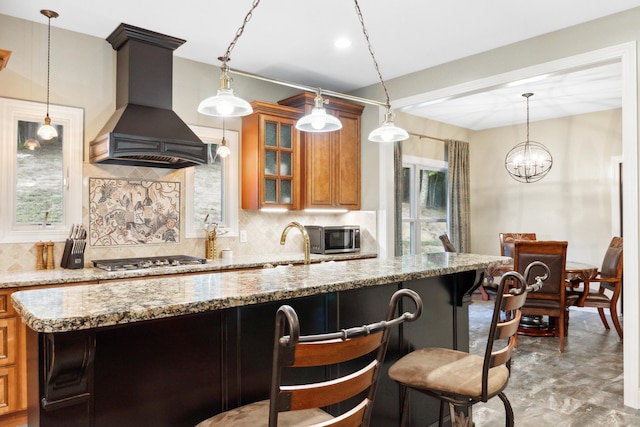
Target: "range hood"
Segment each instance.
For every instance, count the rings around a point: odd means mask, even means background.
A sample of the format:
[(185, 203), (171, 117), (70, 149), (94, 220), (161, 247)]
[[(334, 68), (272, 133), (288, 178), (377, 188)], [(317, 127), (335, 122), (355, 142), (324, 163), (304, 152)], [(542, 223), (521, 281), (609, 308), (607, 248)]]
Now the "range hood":
[(207, 163), (207, 147), (172, 109), (172, 89), (173, 51), (186, 41), (122, 23), (119, 25), (107, 39), (117, 53), (116, 102), (116, 111), (102, 129), (94, 141), (90, 142), (90, 162), (97, 163), (172, 168), (176, 169)]

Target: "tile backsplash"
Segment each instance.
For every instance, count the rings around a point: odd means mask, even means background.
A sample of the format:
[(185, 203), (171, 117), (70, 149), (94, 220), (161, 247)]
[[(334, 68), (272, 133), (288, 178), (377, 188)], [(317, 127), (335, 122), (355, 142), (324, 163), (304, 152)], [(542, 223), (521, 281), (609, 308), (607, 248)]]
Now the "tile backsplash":
[[(344, 214), (332, 215), (293, 213), (264, 213), (256, 211), (240, 211), (239, 219), (240, 227), (247, 234), (247, 243), (240, 243), (238, 236), (230, 237), (222, 236), (218, 238), (217, 245), (218, 252), (224, 249), (231, 249), (234, 254), (241, 255), (296, 253), (303, 251), (301, 234), (294, 230), (288, 232), (286, 245), (280, 245), (281, 232), (289, 221), (297, 221), (304, 225), (359, 225), (361, 229), (361, 251), (366, 252), (377, 252), (376, 233), (376, 213), (372, 211), (355, 211)], [(205, 257), (205, 238), (195, 238), (193, 239), (182, 239), (179, 244), (156, 244), (129, 246), (113, 246), (109, 247), (87, 246), (85, 254), (85, 267), (92, 267), (91, 259), (101, 259), (172, 255), (178, 254)], [(4, 244), (0, 245), (0, 271), (26, 271), (35, 270), (36, 260), (36, 248), (34, 243)], [(54, 249), (55, 268), (59, 270), (64, 242), (55, 242)]]
[[(353, 211), (343, 214), (309, 214), (301, 212), (273, 213), (239, 210), (239, 230), (246, 232), (247, 243), (240, 243), (238, 236), (218, 236), (217, 248), (219, 253), (222, 249), (231, 249), (235, 255), (277, 254), (302, 252), (302, 236), (295, 230), (290, 231), (285, 245), (280, 245), (280, 237), (283, 229), (291, 221), (297, 221), (304, 225), (359, 225), (361, 229), (361, 250), (365, 252), (377, 252), (376, 231), (376, 211)], [(92, 259), (104, 259), (172, 255), (187, 255), (205, 257), (205, 238), (184, 238), (184, 226), (181, 226), (179, 243), (118, 246), (96, 246), (88, 245), (85, 252), (85, 267), (92, 267)], [(97, 167), (93, 165), (85, 164), (83, 198), (83, 224), (89, 224), (89, 177), (155, 180), (184, 182), (184, 173), (180, 170), (162, 170), (151, 168), (134, 168), (122, 166)], [(36, 262), (36, 242), (28, 243), (0, 244), (0, 271), (14, 272), (35, 270)], [(60, 262), (65, 242), (54, 242), (54, 258), (55, 268), (60, 270)], [(45, 235), (42, 241), (48, 241)]]

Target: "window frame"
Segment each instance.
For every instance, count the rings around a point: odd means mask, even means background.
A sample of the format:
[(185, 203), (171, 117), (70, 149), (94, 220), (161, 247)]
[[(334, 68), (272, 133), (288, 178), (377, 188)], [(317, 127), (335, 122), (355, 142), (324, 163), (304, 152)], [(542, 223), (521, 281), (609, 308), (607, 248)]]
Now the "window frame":
[[(218, 237), (237, 237), (239, 225), (238, 185), (239, 157), (238, 151), (239, 141), (239, 132), (225, 129), (224, 134), (227, 144), (231, 152), (229, 156), (221, 159), (223, 166), (222, 172), (223, 186), (223, 199), (222, 203), (223, 209), (222, 215), (224, 223), (222, 229), (225, 233)], [(185, 205), (185, 238), (204, 238), (205, 234), (201, 224), (194, 221), (194, 208), (195, 186), (194, 178), (195, 166), (185, 169), (185, 186), (186, 190)], [(194, 125), (188, 125), (204, 143), (220, 144), (223, 136), (223, 129)]]
[(0, 164), (2, 168), (0, 172), (0, 186), (1, 194), (0, 217), (5, 220), (0, 221), (0, 243), (23, 243), (46, 240), (55, 241), (63, 241), (67, 238), (72, 225), (82, 223), (82, 202), (84, 127), (84, 109), (76, 107), (49, 105), (49, 114), (54, 124), (63, 126), (63, 174), (63, 223), (47, 225), (39, 224), (16, 224), (16, 188), (18, 121), (42, 122), (46, 112), (46, 103), (0, 97)]
[[(419, 241), (416, 237), (417, 232), (421, 230), (420, 224), (424, 223), (441, 222), (443, 221), (433, 221), (425, 219), (420, 219), (418, 212), (418, 199), (419, 191), (417, 190), (419, 178), (419, 170), (428, 170), (441, 172), (445, 172), (448, 181), (448, 162), (444, 161), (411, 156), (402, 156), (402, 168), (410, 168), (410, 178), (413, 191), (410, 192), (410, 217), (402, 217), (401, 223), (409, 223), (410, 242), (409, 246), (411, 255), (422, 254), (421, 246), (422, 238)], [(447, 196), (447, 205), (445, 221), (447, 233), (449, 228), (450, 219), (449, 218), (449, 201)]]

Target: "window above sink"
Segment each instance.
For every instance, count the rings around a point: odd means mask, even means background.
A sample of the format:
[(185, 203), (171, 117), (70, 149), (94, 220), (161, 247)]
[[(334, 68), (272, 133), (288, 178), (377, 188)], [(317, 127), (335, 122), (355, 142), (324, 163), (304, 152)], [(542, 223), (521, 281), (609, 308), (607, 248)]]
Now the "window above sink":
[(73, 223), (82, 223), (83, 110), (78, 108), (50, 105), (50, 117), (59, 134), (57, 138), (47, 141), (39, 139), (36, 133), (44, 118), (46, 109), (43, 103), (5, 98), (0, 98), (0, 188), (2, 192), (0, 199), (0, 243), (33, 242), (43, 240), (60, 241), (66, 238)]

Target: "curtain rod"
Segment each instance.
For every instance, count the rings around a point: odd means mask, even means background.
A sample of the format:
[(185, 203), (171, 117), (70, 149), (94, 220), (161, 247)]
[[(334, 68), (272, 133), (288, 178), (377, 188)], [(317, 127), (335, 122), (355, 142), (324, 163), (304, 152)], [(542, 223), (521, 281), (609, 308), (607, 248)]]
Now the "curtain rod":
[(386, 104), (382, 102), (377, 101), (346, 94), (320, 88), (316, 88), (296, 83), (288, 82), (266, 77), (244, 71), (229, 69), (229, 72), (234, 74), (281, 85), (290, 87), (314, 93), (320, 90), (322, 95), (323, 94), (334, 97), (378, 106), (386, 108)]
[(409, 134), (410, 135), (418, 137), (420, 139), (426, 138), (443, 142), (447, 142), (447, 140), (445, 139), (435, 137), (427, 135), (420, 134), (412, 132), (408, 132)]

